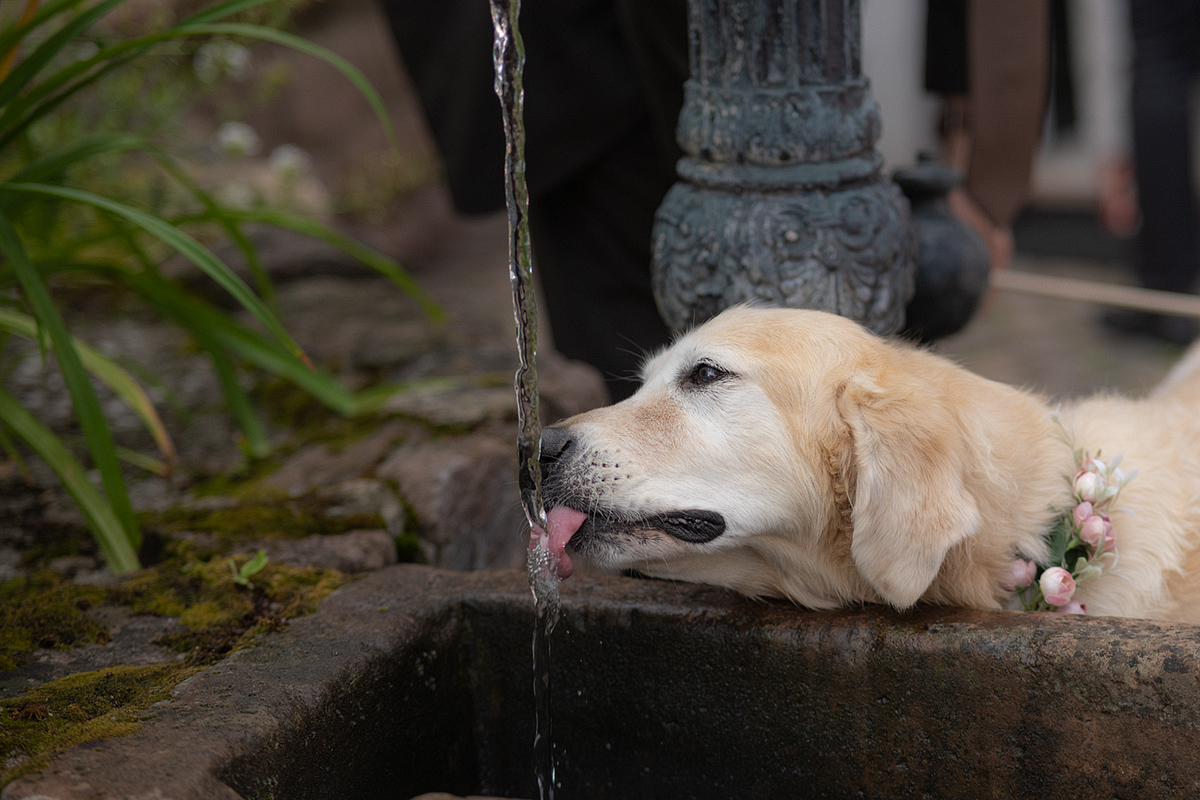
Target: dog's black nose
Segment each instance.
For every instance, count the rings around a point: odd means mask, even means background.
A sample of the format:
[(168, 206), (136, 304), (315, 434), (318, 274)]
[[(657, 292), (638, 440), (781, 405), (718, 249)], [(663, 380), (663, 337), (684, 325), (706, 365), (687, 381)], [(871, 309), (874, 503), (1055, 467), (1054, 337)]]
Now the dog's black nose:
[(545, 463), (557, 460), (569, 449), (573, 441), (572, 437), (566, 429), (552, 426), (542, 429), (541, 441), (540, 462)]

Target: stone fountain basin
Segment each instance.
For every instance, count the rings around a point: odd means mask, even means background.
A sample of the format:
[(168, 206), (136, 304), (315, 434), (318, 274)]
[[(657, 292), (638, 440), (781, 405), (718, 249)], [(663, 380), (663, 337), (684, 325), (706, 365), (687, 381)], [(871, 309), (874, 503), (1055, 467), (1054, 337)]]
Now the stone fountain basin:
[[(902, 615), (875, 606), (840, 612), (805, 612), (780, 602), (753, 602), (713, 588), (636, 579), (573, 578), (563, 586), (564, 615), (553, 637), (553, 700), (561, 798), (937, 797), (1128, 796), (1143, 798), (1192, 796), (1200, 785), (1200, 627), (1154, 622), (933, 608)], [(408, 798), (428, 791), (534, 798), (531, 648), (532, 604), (523, 574), (513, 572), (457, 573), (406, 564), (382, 570), (331, 595), (314, 614), (186, 681), (136, 735), (74, 748), (47, 771), (10, 784), (3, 800), (26, 798)]]

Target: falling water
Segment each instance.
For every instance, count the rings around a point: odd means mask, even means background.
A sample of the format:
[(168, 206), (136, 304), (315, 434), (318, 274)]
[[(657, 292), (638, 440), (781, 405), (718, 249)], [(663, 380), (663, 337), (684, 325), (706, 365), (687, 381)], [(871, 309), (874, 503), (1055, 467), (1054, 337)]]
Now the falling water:
[[(501, 102), (506, 140), (506, 199), (509, 222), (509, 263), (520, 364), (515, 379), (518, 408), (519, 485), (523, 508), (530, 524), (544, 531), (546, 524), (541, 493), (541, 474), (538, 456), (541, 436), (535, 358), (537, 342), (537, 317), (532, 278), (528, 216), (528, 200), (525, 176), (522, 75), (524, 63), (524, 50), (517, 23), (521, 0), (489, 0), (495, 35), (494, 46), (495, 88)], [(533, 641), (534, 696), (536, 713), (534, 747), (534, 767), (541, 800), (553, 800), (555, 775), (550, 723), (549, 636), (559, 616), (559, 582), (546, 537), (535, 537), (527, 562), (530, 586), (535, 599), (536, 619)]]

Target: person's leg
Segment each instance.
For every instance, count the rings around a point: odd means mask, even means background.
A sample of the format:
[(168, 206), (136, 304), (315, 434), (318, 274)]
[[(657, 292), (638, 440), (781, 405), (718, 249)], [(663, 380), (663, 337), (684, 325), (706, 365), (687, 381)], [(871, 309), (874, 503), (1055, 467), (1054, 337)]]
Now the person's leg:
[[(1134, 167), (1141, 217), (1135, 268), (1139, 282), (1147, 288), (1180, 292), (1192, 292), (1200, 272), (1200, 249), (1190, 156), (1189, 95), (1197, 64), (1197, 37), (1200, 33), (1200, 0), (1139, 0), (1130, 4), (1134, 48), (1131, 107), (1133, 122)], [(1192, 319), (1131, 310), (1113, 310), (1102, 316), (1107, 326), (1120, 332), (1142, 334), (1183, 345), (1195, 338), (1197, 327)]]
[(650, 126), (646, 124), (625, 138), (620, 144), (562, 186), (530, 202), (530, 221), (535, 270), (546, 296), (548, 316), (556, 348), (566, 356), (588, 362), (601, 370), (615, 402), (636, 391), (638, 370), (645, 356), (668, 342), (671, 334), (660, 318), (652, 295), (649, 266), (653, 214), (675, 178), (674, 167), (656, 145)]
[(1049, 21), (1046, 0), (1006, 0), (1003, 4), (986, 0), (971, 0), (967, 16), (967, 44), (969, 83), (967, 116), (970, 139), (962, 191), (951, 194), (951, 209), (979, 231), (987, 243), (994, 269), (1007, 267), (1013, 255), (1012, 222), (1028, 198), (1033, 159), (1041, 136), (1048, 63)]
[(1191, 291), (1200, 270), (1200, 240), (1197, 235), (1197, 218), (1192, 179), (1188, 114), (1190, 91), (1197, 64), (1197, 38), (1200, 34), (1200, 3), (1195, 0), (1140, 0), (1131, 4), (1134, 45), (1132, 104), (1135, 172), (1142, 215), (1137, 271), (1142, 284), (1148, 288), (1184, 292)]

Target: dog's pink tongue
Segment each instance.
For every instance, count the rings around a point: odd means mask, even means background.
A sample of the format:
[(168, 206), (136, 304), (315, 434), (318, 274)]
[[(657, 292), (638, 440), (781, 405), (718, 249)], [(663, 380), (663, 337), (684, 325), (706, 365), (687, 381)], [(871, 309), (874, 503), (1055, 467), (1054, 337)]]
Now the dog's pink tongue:
[(559, 579), (564, 580), (573, 573), (573, 563), (564, 550), (571, 537), (575, 534), (586, 519), (586, 514), (564, 506), (555, 506), (546, 513), (546, 530), (535, 529), (538, 535), (546, 535), (548, 548), (556, 568)]

